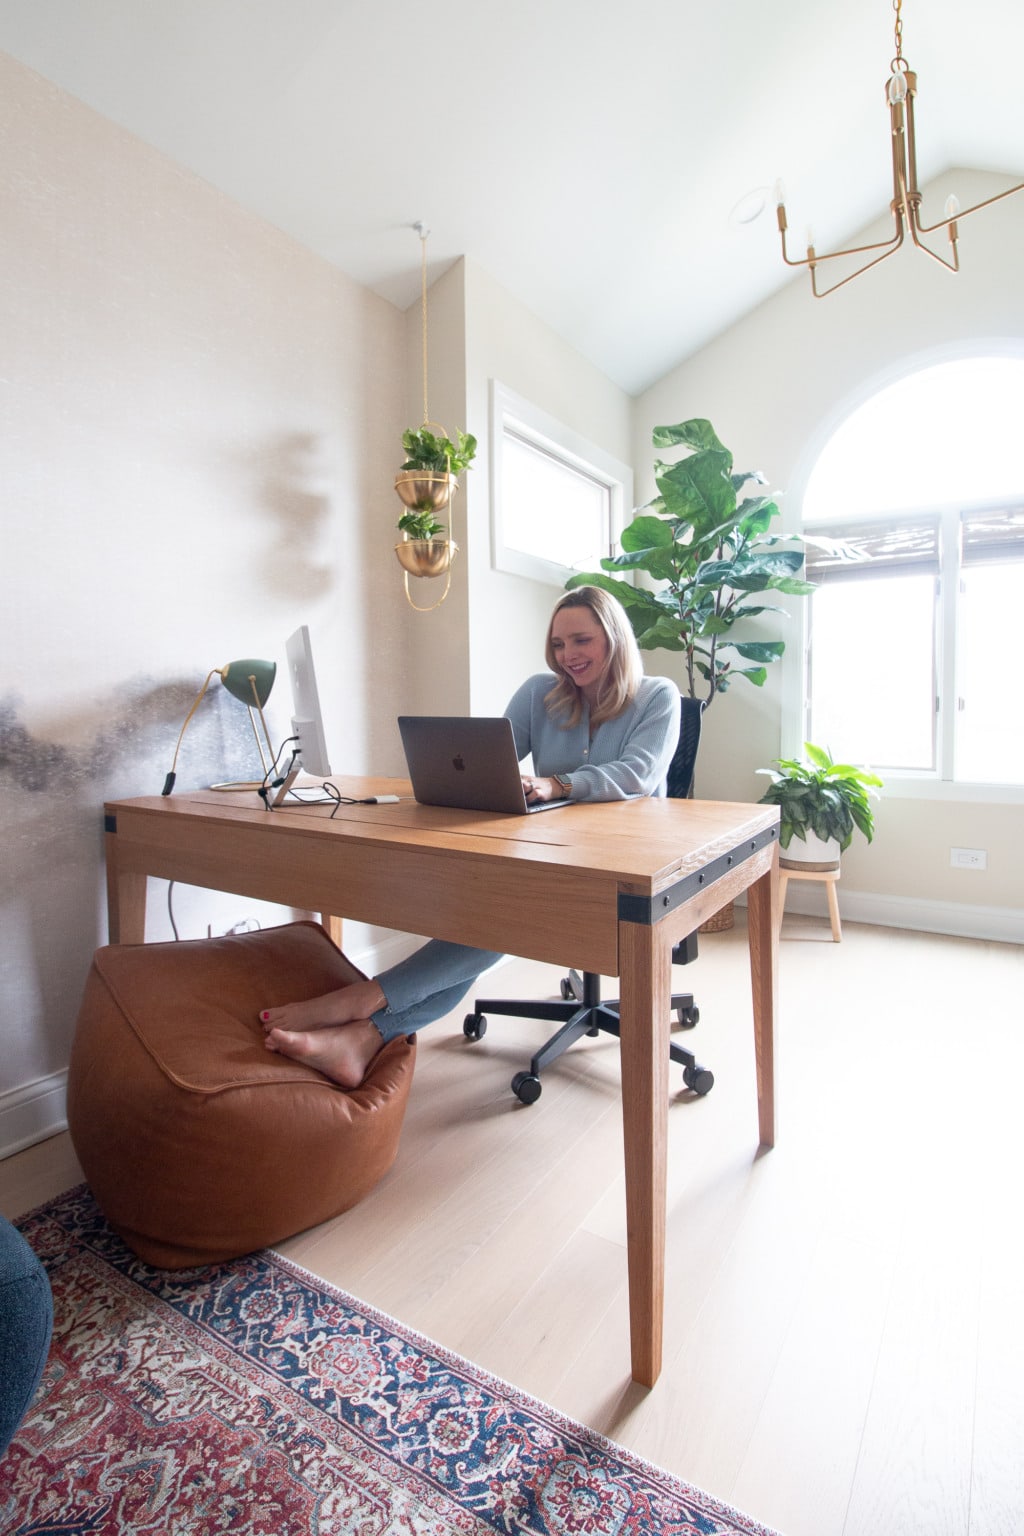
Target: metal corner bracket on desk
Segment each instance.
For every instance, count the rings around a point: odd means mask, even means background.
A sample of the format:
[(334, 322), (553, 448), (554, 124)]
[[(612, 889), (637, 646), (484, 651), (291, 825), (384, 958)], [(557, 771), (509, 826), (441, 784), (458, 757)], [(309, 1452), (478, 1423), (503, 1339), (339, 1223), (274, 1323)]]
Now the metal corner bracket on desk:
[(779, 837), (779, 828), (776, 824), (745, 840), (727, 853), (720, 856), (698, 871), (684, 877), (665, 890), (652, 897), (621, 894), (618, 899), (618, 921), (651, 926), (706, 888), (714, 884), (732, 869), (743, 863)]

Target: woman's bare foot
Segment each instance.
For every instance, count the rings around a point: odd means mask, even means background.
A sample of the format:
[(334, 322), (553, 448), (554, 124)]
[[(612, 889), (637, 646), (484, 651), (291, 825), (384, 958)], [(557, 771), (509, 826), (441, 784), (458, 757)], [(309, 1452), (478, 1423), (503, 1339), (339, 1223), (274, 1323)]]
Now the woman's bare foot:
[(362, 1019), (339, 1026), (330, 1026), (307, 1032), (272, 1028), (265, 1037), (265, 1044), (268, 1049), (315, 1068), (345, 1088), (354, 1089), (361, 1084), (370, 1064), (383, 1045), (382, 1037), (370, 1020)]
[(277, 1028), (291, 1032), (313, 1030), (350, 1023), (357, 1020), (368, 1020), (370, 1015), (386, 1006), (387, 1001), (375, 978), (357, 982), (315, 998), (264, 1010), (258, 1016), (266, 1034)]

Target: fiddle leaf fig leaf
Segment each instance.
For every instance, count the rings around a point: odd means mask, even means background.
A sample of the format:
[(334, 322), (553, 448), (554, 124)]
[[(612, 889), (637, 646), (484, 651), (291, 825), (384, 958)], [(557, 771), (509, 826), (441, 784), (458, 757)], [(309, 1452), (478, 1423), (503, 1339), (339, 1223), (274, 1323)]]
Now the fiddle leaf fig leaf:
[[(815, 587), (803, 578), (803, 541), (770, 531), (781, 511), (760, 473), (734, 472), (732, 453), (723, 445), (707, 418), (696, 418), (676, 424), (656, 427), (651, 435), (654, 448), (683, 450), (671, 461), (655, 458), (654, 476), (658, 494), (637, 511), (620, 536), (620, 552), (601, 561), (601, 573), (575, 575), (567, 586), (597, 585), (620, 597), (640, 647), (682, 653), (686, 676), (684, 691), (709, 703), (737, 677), (763, 687), (767, 664), (777, 661), (786, 648), (783, 639), (736, 638), (736, 622), (772, 614), (788, 617), (787, 609), (757, 601), (758, 595), (771, 589), (792, 598), (807, 596)], [(638, 573), (645, 578), (636, 588), (625, 578)], [(758, 665), (734, 667), (736, 657)]]
[(731, 456), (717, 437), (709, 420), (697, 418), (674, 426), (661, 426), (653, 428), (652, 443), (654, 447), (685, 446), (698, 451), (716, 450), (727, 454), (731, 466)]

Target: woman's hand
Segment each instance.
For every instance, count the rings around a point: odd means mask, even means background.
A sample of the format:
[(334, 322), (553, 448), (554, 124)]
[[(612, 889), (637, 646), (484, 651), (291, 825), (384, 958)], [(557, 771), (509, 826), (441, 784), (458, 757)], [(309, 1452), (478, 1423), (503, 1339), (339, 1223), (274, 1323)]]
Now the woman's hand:
[(544, 802), (564, 798), (564, 793), (562, 787), (555, 779), (542, 777), (524, 776), (522, 781), (525, 795), (528, 803)]

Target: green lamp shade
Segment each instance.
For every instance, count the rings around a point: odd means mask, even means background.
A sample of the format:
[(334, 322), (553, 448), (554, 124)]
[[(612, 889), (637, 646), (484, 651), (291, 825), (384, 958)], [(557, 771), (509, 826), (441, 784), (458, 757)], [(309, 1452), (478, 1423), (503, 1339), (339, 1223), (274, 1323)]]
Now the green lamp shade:
[(256, 702), (261, 707), (265, 704), (271, 692), (276, 674), (276, 663), (257, 659), (239, 659), (226, 664), (219, 672), (223, 684), (230, 694), (243, 703), (251, 706)]

